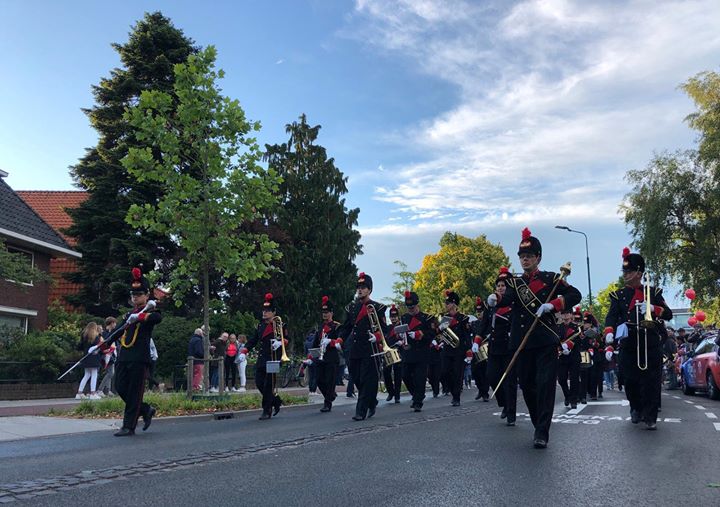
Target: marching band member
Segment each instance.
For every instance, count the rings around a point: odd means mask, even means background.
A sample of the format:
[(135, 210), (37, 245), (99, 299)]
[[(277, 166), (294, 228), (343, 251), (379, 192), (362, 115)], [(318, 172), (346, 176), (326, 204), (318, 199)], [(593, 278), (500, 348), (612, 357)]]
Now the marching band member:
[(119, 342), (115, 375), (116, 391), (125, 404), (122, 428), (113, 435), (120, 437), (134, 435), (138, 419), (141, 415), (143, 419), (143, 431), (148, 429), (157, 410), (143, 401), (145, 383), (151, 362), (150, 351), (150, 344), (153, 327), (163, 319), (158, 311), (142, 311), (149, 302), (150, 285), (148, 280), (137, 267), (132, 269), (132, 280), (130, 286), (130, 295), (134, 309), (126, 315), (119, 327), (127, 326), (122, 334), (116, 333), (113, 337), (99, 345), (90, 348), (88, 352), (106, 352), (115, 342)]
[(465, 365), (472, 361), (471, 342), (471, 334), (468, 317), (458, 311), (459, 297), (454, 291), (446, 290), (445, 295), (446, 317), (450, 318), (450, 328), (460, 340), (458, 346), (454, 348), (446, 344), (443, 345), (442, 354), (442, 374), (447, 380), (452, 399), (451, 406), (460, 406), (460, 401)]
[[(519, 260), (524, 272), (522, 276), (508, 278), (508, 285), (504, 295), (491, 294), (488, 299), (489, 306), (503, 307), (515, 304), (511, 326), (511, 349), (517, 349), (537, 317), (540, 321), (527, 340), (525, 348), (518, 354), (518, 375), (524, 398), (535, 429), (533, 444), (535, 448), (546, 448), (552, 419), (557, 375), (559, 337), (554, 313), (565, 308), (570, 308), (581, 301), (581, 296), (578, 290), (567, 283), (559, 274), (539, 270), (542, 253), (541, 243), (526, 227), (522, 232), (522, 237), (518, 252)], [(554, 286), (556, 289), (554, 297), (551, 301), (546, 302)]]
[(309, 360), (317, 362), (318, 387), (323, 395), (324, 399), (323, 407), (320, 411), (324, 413), (331, 411), (332, 404), (336, 397), (335, 386), (335, 381), (340, 360), (339, 354), (342, 349), (343, 340), (337, 336), (337, 328), (340, 323), (333, 320), (333, 305), (328, 296), (323, 296), (322, 299), (321, 311), (323, 320), (313, 342), (313, 348), (321, 348), (321, 353), (319, 358)]
[[(436, 336), (431, 342), (429, 346), (428, 366), (427, 375), (427, 380), (431, 387), (433, 394), (433, 398), (437, 398), (440, 393), (441, 361), (441, 350), (443, 346), (443, 343), (438, 341)], [(437, 322), (435, 322), (435, 330), (436, 326)]]
[[(492, 386), (496, 387), (503, 373), (507, 368), (512, 357), (512, 351), (509, 347), (512, 311), (514, 305), (502, 306), (504, 307), (489, 308), (485, 315), (486, 327), (488, 331), (489, 348), (488, 352), (489, 356), (487, 370), (488, 379)], [(517, 370), (515, 366), (495, 394), (498, 405), (502, 410), (500, 418), (506, 420), (506, 425), (515, 426), (516, 416), (517, 388)], [(495, 293), (501, 296), (505, 293), (507, 280), (510, 275), (509, 270), (505, 267), (501, 267), (495, 283)]]
[(579, 396), (580, 366), (580, 347), (575, 345), (580, 342), (580, 331), (573, 321), (573, 312), (569, 309), (563, 309), (561, 313), (562, 322), (558, 328), (561, 344), (559, 351), (558, 378), (558, 382), (564, 394), (564, 405), (576, 410)]
[[(395, 403), (400, 403), (400, 398), (402, 379), (402, 362), (383, 367), (383, 377), (388, 396), (385, 401), (389, 402), (395, 399)], [(394, 327), (401, 323), (399, 311), (393, 303), (389, 310), (389, 317), (391, 323), (386, 340), (389, 346), (397, 348), (401, 357), (404, 358), (404, 351), (402, 345), (402, 339), (395, 332)]]
[(583, 334), (592, 343), (592, 365), (588, 373), (588, 394), (591, 401), (596, 401), (600, 398), (603, 398), (602, 394), (603, 388), (603, 375), (606, 362), (604, 341), (597, 330), (598, 324), (594, 316), (589, 312), (585, 312), (583, 319)]
[(408, 310), (401, 320), (408, 328), (406, 338), (407, 344), (402, 357), (403, 380), (412, 396), (412, 403), (411, 408), (416, 412), (421, 412), (425, 395), (425, 388), (431, 344), (435, 336), (434, 326), (436, 321), (434, 317), (421, 311), (419, 304), (419, 297), (414, 291), (404, 291), (405, 303)]
[[(642, 280), (645, 270), (645, 261), (641, 255), (632, 252), (626, 247), (623, 251), (622, 271), (626, 286), (622, 289), (612, 292), (610, 296), (611, 304), (605, 322), (605, 342), (610, 345), (618, 343), (620, 350), (619, 356), (624, 379), (626, 395), (630, 404), (632, 424), (636, 424), (643, 420), (648, 430), (655, 430), (662, 375), (662, 358), (661, 335), (658, 330), (662, 324), (657, 319), (667, 321), (672, 318), (672, 313), (665, 302), (660, 288), (649, 287), (650, 300), (646, 301)], [(640, 326), (648, 309), (654, 323), (647, 323), (647, 327)]]
[(484, 317), (487, 307), (479, 296), (476, 300), (476, 314), (477, 320), (473, 321), (471, 325), (471, 331), (474, 337), (472, 347), (473, 359), (472, 357), (471, 373), (478, 390), (475, 400), (481, 399), (485, 402), (489, 402), (489, 387), (487, 377), (487, 359), (480, 361), (475, 357), (484, 341), (485, 337), (485, 326)]
[[(385, 305), (374, 301), (370, 297), (373, 286), (373, 281), (370, 275), (360, 272), (356, 283), (358, 299), (349, 305), (345, 322), (338, 329), (339, 336), (349, 343), (349, 357), (347, 361), (350, 374), (358, 390), (358, 396), (356, 406), (356, 412), (352, 419), (358, 421), (371, 417), (375, 414), (377, 404), (378, 376), (378, 362), (381, 358), (373, 357), (373, 345), (380, 351), (380, 330), (384, 334), (387, 329), (385, 321)], [(375, 309), (381, 329), (375, 332), (371, 332), (371, 325), (368, 315), (368, 305), (372, 305)]]
[[(267, 420), (271, 418), (271, 409), (273, 417), (277, 415), (282, 404), (280, 396), (275, 392), (276, 382), (276, 373), (267, 373), (267, 361), (279, 360), (280, 352), (283, 343), (275, 337), (275, 331), (273, 323), (277, 311), (273, 295), (268, 292), (265, 296), (262, 308), (262, 320), (258, 325), (254, 334), (248, 341), (241, 351), (240, 360), (244, 360), (248, 352), (260, 343), (257, 361), (255, 367), (255, 379), (256, 385), (262, 396), (262, 406), (263, 412), (259, 420)], [(283, 326), (284, 345), (288, 343), (286, 331)]]

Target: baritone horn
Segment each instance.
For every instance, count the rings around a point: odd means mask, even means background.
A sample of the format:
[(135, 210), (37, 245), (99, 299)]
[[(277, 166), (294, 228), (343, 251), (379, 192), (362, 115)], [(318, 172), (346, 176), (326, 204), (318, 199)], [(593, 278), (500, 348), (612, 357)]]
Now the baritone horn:
[(375, 352), (372, 356), (382, 356), (386, 366), (390, 366), (401, 362), (401, 358), (397, 349), (389, 347), (385, 339), (377, 312), (376, 308), (371, 304), (366, 304), (367, 313), (370, 324), (371, 333), (374, 335), (379, 333), (380, 339), (379, 341), (382, 347), (382, 351)]
[(450, 327), (450, 323), (452, 322), (452, 318), (448, 316), (443, 316), (440, 320), (438, 327), (440, 340), (444, 343), (452, 348), (456, 348), (459, 346), (460, 340), (458, 336), (454, 333)]

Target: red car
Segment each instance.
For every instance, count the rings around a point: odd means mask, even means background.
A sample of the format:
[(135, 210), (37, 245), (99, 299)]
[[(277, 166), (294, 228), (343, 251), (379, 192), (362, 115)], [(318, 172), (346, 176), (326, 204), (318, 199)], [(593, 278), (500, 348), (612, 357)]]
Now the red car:
[(717, 343), (717, 334), (707, 334), (697, 346), (694, 351), (687, 354), (688, 359), (682, 364), (681, 371), (683, 390), (684, 394), (690, 395), (695, 394), (696, 390), (707, 392), (710, 398), (714, 400), (720, 400), (720, 368), (719, 347)]

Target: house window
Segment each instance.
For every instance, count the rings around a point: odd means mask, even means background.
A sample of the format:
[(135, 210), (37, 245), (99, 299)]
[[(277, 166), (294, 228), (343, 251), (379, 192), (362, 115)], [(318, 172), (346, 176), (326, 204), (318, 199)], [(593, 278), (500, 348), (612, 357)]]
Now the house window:
[[(33, 252), (24, 250), (11, 246), (6, 246), (8, 253), (16, 254), (25, 259), (28, 264), (32, 268), (34, 268), (34, 256)], [(18, 283), (22, 283), (26, 285), (33, 285), (32, 279), (28, 279), (26, 280), (10, 280)]]
[(3, 326), (22, 329), (26, 334), (28, 330), (28, 317), (18, 315), (0, 314), (0, 326)]

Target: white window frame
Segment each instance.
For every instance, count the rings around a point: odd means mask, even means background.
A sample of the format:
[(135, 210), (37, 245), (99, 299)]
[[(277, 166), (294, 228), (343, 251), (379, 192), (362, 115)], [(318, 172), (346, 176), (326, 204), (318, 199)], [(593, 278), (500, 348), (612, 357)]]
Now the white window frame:
[(24, 319), (24, 331), (26, 335), (29, 330), (29, 321), (30, 317), (37, 317), (38, 312), (34, 310), (19, 308), (11, 307), (0, 305), (0, 314), (3, 314), (21, 318)]
[[(31, 268), (35, 268), (34, 257), (34, 252), (30, 250), (23, 249), (14, 245), (10, 245), (6, 244), (6, 248), (9, 253), (12, 253), (16, 252), (21, 253), (30, 254), (31, 262)], [(34, 283), (32, 280), (28, 283), (29, 282), (24, 282), (8, 279), (6, 281), (31, 287), (34, 287)]]

